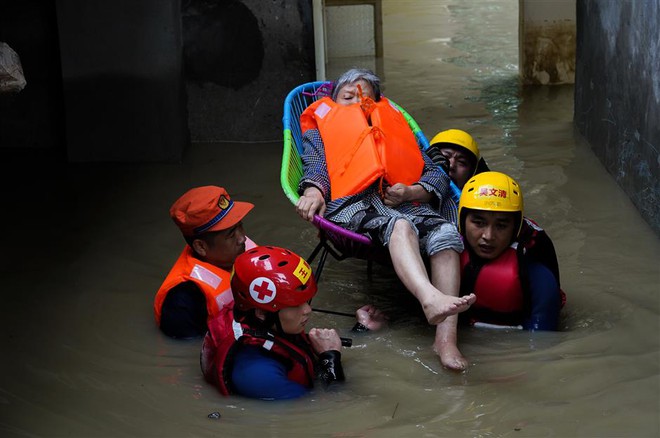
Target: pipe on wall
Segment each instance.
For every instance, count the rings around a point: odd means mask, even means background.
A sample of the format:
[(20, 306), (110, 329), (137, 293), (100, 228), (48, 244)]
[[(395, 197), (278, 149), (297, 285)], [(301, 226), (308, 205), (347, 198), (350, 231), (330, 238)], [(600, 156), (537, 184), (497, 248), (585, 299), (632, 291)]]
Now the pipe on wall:
[(316, 77), (317, 82), (326, 80), (326, 67), (325, 35), (324, 16), (324, 9), (325, 7), (324, 0), (313, 0), (313, 21), (314, 31), (315, 53)]

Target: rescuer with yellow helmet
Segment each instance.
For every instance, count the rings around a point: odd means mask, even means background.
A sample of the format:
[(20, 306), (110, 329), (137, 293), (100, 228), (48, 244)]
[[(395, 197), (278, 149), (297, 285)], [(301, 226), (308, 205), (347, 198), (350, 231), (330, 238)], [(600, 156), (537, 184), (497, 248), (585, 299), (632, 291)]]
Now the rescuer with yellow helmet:
[(523, 195), (519, 184), (512, 178), (504, 173), (488, 171), (476, 175), (468, 180), (463, 189), (459, 204), (459, 229), (463, 237), (466, 249), (461, 256), (461, 294), (475, 293), (477, 300), (463, 318), (472, 325), (514, 326), (529, 330), (557, 330), (560, 310), (565, 301), (565, 293), (560, 289), (558, 264), (553, 244), (546, 232), (533, 221), (523, 216)]
[(430, 142), (430, 147), (426, 152), (432, 160), (443, 168), (458, 187), (462, 189), (467, 180), (478, 172), (489, 170), (480, 153), (478, 145), (471, 135), (464, 131), (459, 129), (449, 129), (440, 132), (433, 137)]

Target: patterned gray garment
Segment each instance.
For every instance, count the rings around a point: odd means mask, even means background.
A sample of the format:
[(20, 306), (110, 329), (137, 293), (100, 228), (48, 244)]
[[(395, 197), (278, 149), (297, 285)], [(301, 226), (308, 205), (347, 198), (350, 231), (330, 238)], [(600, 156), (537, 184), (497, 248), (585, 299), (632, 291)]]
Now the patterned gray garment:
[[(301, 195), (306, 187), (313, 186), (320, 190), (326, 202), (325, 218), (350, 230), (362, 233), (377, 230), (379, 239), (384, 245), (388, 244), (396, 219), (406, 219), (418, 234), (420, 229), (430, 231), (422, 236), (420, 247), (423, 254), (432, 255), (443, 249), (453, 249), (460, 253), (463, 249), (463, 244), (455, 225), (457, 221), (457, 210), (455, 202), (450, 198), (449, 177), (436, 166), (426, 154), (422, 152), (425, 165), (418, 183), (437, 198), (431, 203), (405, 202), (394, 208), (384, 205), (379, 192), (379, 183), (375, 182), (363, 192), (330, 201), (330, 183), (325, 158), (324, 145), (318, 129), (310, 129), (303, 136), (303, 152), (301, 156), (303, 167), (303, 174), (297, 190)], [(369, 215), (369, 220), (365, 222), (364, 217)]]

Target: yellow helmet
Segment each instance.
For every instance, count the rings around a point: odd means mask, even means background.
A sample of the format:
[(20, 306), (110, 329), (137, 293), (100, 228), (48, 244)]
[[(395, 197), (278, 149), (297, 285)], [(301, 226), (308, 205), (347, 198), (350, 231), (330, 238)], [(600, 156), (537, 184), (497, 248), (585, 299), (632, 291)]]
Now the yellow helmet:
[(447, 143), (467, 149), (475, 158), (475, 163), (477, 163), (481, 158), (479, 149), (477, 143), (470, 134), (462, 130), (456, 129), (448, 129), (450, 130), (441, 131), (433, 137), (430, 143), (431, 146), (441, 143)]
[(481, 210), (503, 212), (510, 212), (519, 213), (519, 223), (517, 228), (516, 237), (519, 233), (522, 225), (523, 211), (523, 196), (519, 184), (512, 178), (504, 173), (489, 171), (475, 175), (467, 182), (463, 188), (460, 199), (458, 212), (459, 218), (459, 231), (463, 232), (466, 212), (465, 209)]

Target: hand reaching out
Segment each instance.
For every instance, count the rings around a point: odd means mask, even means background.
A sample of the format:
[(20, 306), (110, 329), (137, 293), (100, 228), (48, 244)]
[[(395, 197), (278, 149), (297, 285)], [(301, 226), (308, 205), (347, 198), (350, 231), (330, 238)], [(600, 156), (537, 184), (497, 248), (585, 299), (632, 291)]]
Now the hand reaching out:
[(374, 331), (378, 330), (387, 325), (388, 317), (374, 306), (370, 304), (363, 306), (356, 311), (356, 317), (358, 322), (370, 330)]

